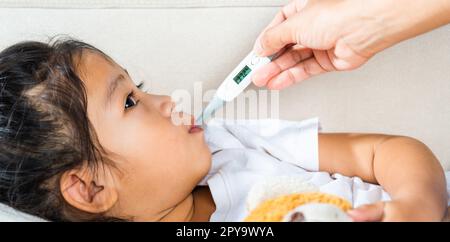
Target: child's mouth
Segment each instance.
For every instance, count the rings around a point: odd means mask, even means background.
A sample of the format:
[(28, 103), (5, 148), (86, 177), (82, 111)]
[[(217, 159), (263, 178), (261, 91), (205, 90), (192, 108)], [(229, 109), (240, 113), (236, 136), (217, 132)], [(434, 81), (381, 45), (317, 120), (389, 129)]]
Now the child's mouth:
[(202, 129), (201, 127), (196, 125), (192, 125), (190, 129), (189, 128), (189, 133), (194, 133), (201, 132), (203, 131), (203, 127)]
[(195, 133), (202, 132), (203, 130), (203, 128), (199, 125), (195, 125), (195, 120), (193, 116), (191, 119), (191, 125), (189, 131), (189, 133)]

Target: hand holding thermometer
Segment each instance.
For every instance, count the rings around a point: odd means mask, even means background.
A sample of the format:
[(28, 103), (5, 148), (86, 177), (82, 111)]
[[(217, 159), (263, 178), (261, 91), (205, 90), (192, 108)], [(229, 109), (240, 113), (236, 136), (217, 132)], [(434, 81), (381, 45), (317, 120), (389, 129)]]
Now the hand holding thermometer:
[(213, 98), (209, 103), (200, 116), (196, 120), (196, 124), (202, 124), (202, 122), (207, 120), (214, 112), (220, 108), (227, 102), (232, 100), (245, 90), (246, 87), (250, 85), (251, 81), (251, 77), (254, 72), (258, 69), (272, 60), (273, 56), (265, 57), (260, 57), (252, 52), (247, 55), (235, 69), (225, 78), (224, 82), (220, 85)]

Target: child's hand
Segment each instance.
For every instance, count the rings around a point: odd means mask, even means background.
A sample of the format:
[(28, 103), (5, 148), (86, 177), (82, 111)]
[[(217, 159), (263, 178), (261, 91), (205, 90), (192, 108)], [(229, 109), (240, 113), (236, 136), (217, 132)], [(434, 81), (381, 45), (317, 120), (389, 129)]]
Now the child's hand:
[(355, 222), (375, 222), (412, 221), (441, 221), (444, 215), (440, 216), (439, 217), (439, 213), (436, 213), (419, 204), (413, 202), (395, 201), (389, 202), (379, 202), (374, 204), (364, 205), (352, 210), (347, 213)]

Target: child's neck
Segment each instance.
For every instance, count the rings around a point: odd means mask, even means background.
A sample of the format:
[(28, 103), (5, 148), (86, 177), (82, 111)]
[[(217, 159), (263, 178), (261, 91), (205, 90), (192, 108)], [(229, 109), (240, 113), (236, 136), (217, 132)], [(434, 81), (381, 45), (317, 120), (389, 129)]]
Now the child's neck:
[(212, 214), (215, 210), (215, 204), (208, 186), (199, 186), (194, 189), (194, 190), (192, 194), (194, 199), (193, 200), (193, 212), (191, 217), (189, 221), (196, 222), (205, 222), (209, 221)]
[(187, 222), (191, 221), (194, 222), (209, 221), (211, 215), (215, 210), (215, 204), (208, 186), (199, 186), (194, 189), (192, 193), (188, 195), (185, 199), (178, 204), (167, 212), (160, 221), (183, 221)]

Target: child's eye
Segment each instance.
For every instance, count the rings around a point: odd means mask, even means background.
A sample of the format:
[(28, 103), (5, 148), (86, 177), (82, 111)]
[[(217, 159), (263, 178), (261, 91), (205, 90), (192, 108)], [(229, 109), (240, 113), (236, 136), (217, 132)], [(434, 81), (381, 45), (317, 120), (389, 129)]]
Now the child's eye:
[[(125, 104), (125, 109), (127, 109), (132, 107), (138, 104), (139, 101), (135, 99), (135, 93), (134, 91), (130, 91), (132, 92), (127, 96)], [(143, 82), (142, 82), (138, 84), (137, 83), (136, 87), (141, 90), (142, 90), (143, 86)]]
[(125, 104), (125, 109), (131, 108), (132, 107), (136, 105), (137, 105), (138, 102), (137, 102), (133, 96), (133, 93), (131, 93), (127, 96)]

